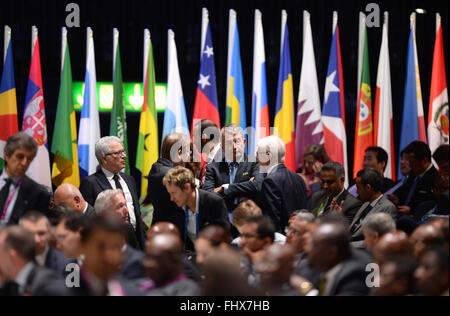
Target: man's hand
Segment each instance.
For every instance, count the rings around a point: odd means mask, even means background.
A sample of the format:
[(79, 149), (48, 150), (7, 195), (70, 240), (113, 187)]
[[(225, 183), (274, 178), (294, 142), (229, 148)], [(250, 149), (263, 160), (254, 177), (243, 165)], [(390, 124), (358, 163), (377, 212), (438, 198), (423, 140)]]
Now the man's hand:
[(388, 194), (387, 197), (393, 204), (398, 205), (399, 201), (399, 199), (396, 195), (392, 194)]
[(411, 211), (411, 210), (410, 206), (398, 206), (398, 213), (401, 215), (409, 215)]
[(224, 189), (221, 185), (220, 187), (214, 189), (214, 192), (218, 194), (222, 194), (224, 193)]
[(343, 208), (344, 202), (343, 200), (340, 204), (340, 206), (337, 202), (336, 198), (333, 198), (332, 202), (331, 203), (330, 207), (332, 211), (336, 211), (340, 213), (341, 213)]

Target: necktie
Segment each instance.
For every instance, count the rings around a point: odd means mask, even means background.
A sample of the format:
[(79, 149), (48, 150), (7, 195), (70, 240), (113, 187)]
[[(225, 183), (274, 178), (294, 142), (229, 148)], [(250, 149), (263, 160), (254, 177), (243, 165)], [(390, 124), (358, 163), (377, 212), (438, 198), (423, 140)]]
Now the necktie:
[(119, 181), (119, 177), (116, 173), (113, 177), (114, 183), (115, 181), (116, 189), (119, 189), (123, 191), (123, 189)]
[(234, 183), (237, 170), (239, 164), (237, 162), (234, 162), (230, 163), (230, 184), (232, 184)]
[(3, 187), (0, 192), (0, 207), (1, 213), (0, 215), (3, 215), (6, 201), (7, 201), (9, 192), (10, 190), (10, 185), (12, 181), (11, 178), (7, 178), (6, 180), (5, 178), (5, 183)]
[(201, 169), (201, 175), (200, 179), (202, 185), (204, 182), (206, 171), (206, 166), (209, 164), (205, 161), (203, 164), (203, 165)]
[(358, 221), (355, 224), (355, 225), (351, 227), (351, 233), (353, 233), (357, 230), (355, 229), (358, 228), (367, 215), (373, 208), (371, 204), (369, 203), (367, 207), (363, 210), (360, 216)]
[(404, 205), (409, 205), (413, 196), (418, 183), (420, 179), (420, 177), (418, 176), (416, 176), (408, 194), (408, 195), (404, 203)]

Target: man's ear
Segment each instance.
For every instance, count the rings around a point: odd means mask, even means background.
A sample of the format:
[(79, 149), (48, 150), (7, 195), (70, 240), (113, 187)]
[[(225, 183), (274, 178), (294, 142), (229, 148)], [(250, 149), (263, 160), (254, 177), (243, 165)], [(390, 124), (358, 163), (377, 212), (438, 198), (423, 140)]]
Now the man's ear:
[(80, 204), (81, 202), (81, 200), (79, 196), (75, 196), (74, 199), (77, 204)]

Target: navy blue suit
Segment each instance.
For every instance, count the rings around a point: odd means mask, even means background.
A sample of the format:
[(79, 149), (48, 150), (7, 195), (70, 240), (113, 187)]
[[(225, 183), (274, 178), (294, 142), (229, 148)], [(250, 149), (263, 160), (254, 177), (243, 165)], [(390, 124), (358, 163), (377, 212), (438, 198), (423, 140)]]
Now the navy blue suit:
[(129, 246), (128, 245), (125, 254), (125, 260), (120, 271), (120, 276), (124, 278), (129, 280), (145, 278), (145, 271), (142, 262), (144, 255), (141, 251), (136, 250)]
[(49, 269), (55, 272), (60, 276), (66, 276), (66, 266), (71, 263), (76, 263), (76, 260), (67, 258), (63, 253), (58, 250), (51, 247), (50, 247), (45, 260), (45, 265), (44, 263), (45, 268)]

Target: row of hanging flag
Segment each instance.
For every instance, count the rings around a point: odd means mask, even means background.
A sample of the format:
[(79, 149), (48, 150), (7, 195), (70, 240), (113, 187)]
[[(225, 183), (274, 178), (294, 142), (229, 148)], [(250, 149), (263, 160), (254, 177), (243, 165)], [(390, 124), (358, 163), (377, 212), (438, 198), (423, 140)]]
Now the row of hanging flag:
[[(323, 144), (331, 159), (344, 164), (348, 176), (347, 132), (345, 121), (344, 84), (337, 12), (333, 13), (332, 39), (323, 102), (320, 102), (310, 15), (306, 10), (303, 15), (303, 52), (297, 108), (295, 113), (292, 72), (286, 10), (282, 12), (280, 63), (277, 90), (274, 129), (270, 128), (262, 15), (260, 11), (255, 10), (251, 128), (253, 127), (248, 152), (255, 155), (258, 140), (273, 133), (279, 135), (286, 144), (286, 166), (293, 171), (302, 166), (304, 149), (311, 144)], [(68, 182), (78, 186), (82, 178), (96, 171), (97, 163), (94, 151), (96, 141), (100, 138), (100, 123), (97, 102), (94, 44), (92, 28), (87, 28), (87, 50), (84, 98), (78, 134), (74, 109), (70, 58), (66, 28), (62, 29), (61, 79), (51, 152), (54, 156), (51, 172), (48, 146), (37, 27), (32, 28), (32, 55), (22, 130), (35, 138), (39, 146), (38, 153), (28, 171), (30, 177), (47, 186)], [(369, 66), (369, 55), (365, 16), (360, 13), (357, 102), (353, 177), (361, 168), (365, 148), (372, 145), (382, 147), (390, 154), (385, 176), (396, 180), (392, 99), (388, 39), (388, 12), (384, 16), (374, 107), (373, 111)], [(439, 13), (436, 17), (436, 33), (427, 131), (425, 125), (415, 34), (415, 13), (411, 17), (411, 31), (409, 41), (400, 146), (400, 151), (414, 140), (427, 141), (433, 151), (442, 143), (448, 143), (448, 99), (444, 58), (442, 26)], [(142, 174), (141, 196), (147, 193), (147, 175), (159, 155), (158, 123), (155, 102), (155, 73), (150, 32), (146, 29), (144, 33), (144, 53), (143, 68), (144, 102), (141, 113), (135, 166)], [(212, 119), (220, 129), (221, 123), (218, 103), (213, 44), (207, 8), (202, 11), (201, 62), (193, 115), (192, 128), (197, 120)], [(229, 25), (226, 109), (225, 124), (234, 123), (246, 130), (247, 126), (245, 95), (237, 17), (235, 10), (230, 10)], [(162, 139), (169, 133), (176, 131), (189, 135), (189, 131), (180, 76), (174, 31), (168, 30), (168, 68), (167, 96)], [(8, 137), (18, 131), (17, 110), (11, 37), (11, 29), (6, 25), (4, 63), (0, 93), (0, 169), (3, 163), (3, 148)], [(109, 134), (119, 136), (127, 150), (126, 122), (118, 29), (113, 29), (113, 83), (114, 95)], [(129, 173), (129, 160), (125, 171)]]

